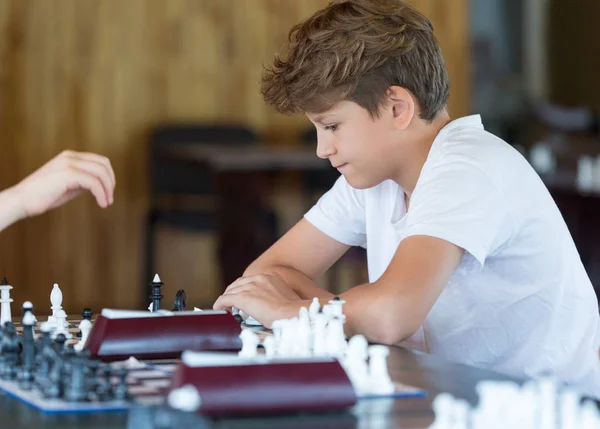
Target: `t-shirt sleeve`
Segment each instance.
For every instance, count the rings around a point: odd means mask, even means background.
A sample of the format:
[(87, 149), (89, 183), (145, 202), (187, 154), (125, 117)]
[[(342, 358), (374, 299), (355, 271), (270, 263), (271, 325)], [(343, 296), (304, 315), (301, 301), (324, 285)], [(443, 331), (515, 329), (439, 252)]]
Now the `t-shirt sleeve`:
[(476, 259), (480, 268), (484, 266), (485, 259), (512, 236), (512, 225), (504, 199), (498, 186), (480, 164), (465, 156), (453, 156), (425, 166), (410, 201), (405, 230), (401, 233), (404, 238), (416, 235), (428, 235), (448, 241), (462, 248)]
[(364, 195), (364, 191), (353, 189), (341, 175), (331, 189), (322, 196), (319, 200), (305, 215), (305, 219), (318, 229), (335, 240), (350, 246), (366, 246), (365, 206)]

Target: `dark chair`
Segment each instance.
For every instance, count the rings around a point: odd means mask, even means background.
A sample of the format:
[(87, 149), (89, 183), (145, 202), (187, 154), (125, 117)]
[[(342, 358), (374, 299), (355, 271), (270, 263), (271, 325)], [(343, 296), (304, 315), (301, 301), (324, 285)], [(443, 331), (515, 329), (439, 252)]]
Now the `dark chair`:
[(192, 162), (166, 160), (160, 154), (161, 148), (173, 144), (199, 145), (211, 143), (228, 144), (250, 144), (258, 142), (258, 135), (251, 129), (243, 125), (231, 124), (212, 124), (208, 125), (196, 124), (167, 124), (159, 126), (152, 131), (149, 137), (149, 184), (150, 200), (146, 223), (146, 256), (144, 278), (151, 279), (155, 271), (155, 233), (157, 226), (162, 225), (184, 230), (212, 232), (216, 230), (215, 208), (218, 201), (215, 194), (215, 181), (209, 166), (204, 167)]
[[(362, 274), (362, 269), (366, 259), (366, 253), (365, 249), (358, 247), (351, 247), (342, 257), (328, 272), (328, 290), (333, 293), (340, 292), (339, 287), (340, 271), (343, 263), (351, 265), (351, 278), (354, 286), (364, 281)], [(308, 171), (303, 173), (303, 181), (306, 191), (313, 202), (330, 189), (341, 174), (333, 168), (326, 170)], [(317, 144), (317, 133), (313, 126), (301, 133), (301, 142), (305, 145), (314, 145), (315, 149)]]

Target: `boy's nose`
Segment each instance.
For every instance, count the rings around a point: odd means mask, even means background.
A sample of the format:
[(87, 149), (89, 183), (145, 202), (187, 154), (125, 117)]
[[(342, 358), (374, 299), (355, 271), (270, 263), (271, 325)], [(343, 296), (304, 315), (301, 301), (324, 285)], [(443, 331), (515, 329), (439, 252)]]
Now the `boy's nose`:
[(317, 148), (316, 153), (319, 158), (326, 159), (335, 154), (336, 152), (335, 146), (330, 142), (327, 141), (327, 139), (318, 138), (317, 144)]

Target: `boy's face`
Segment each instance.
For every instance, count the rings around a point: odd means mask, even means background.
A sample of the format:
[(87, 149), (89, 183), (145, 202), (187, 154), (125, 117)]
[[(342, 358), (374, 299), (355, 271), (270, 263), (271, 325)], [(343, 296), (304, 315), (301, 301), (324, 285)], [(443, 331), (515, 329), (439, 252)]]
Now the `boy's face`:
[(385, 112), (378, 118), (372, 118), (366, 109), (353, 102), (347, 101), (341, 101), (325, 112), (320, 114), (306, 113), (317, 129), (317, 155), (321, 158), (329, 160), (334, 168), (337, 168), (351, 186), (357, 189), (363, 189), (375, 186), (391, 176), (392, 163), (390, 149), (395, 146), (395, 155), (398, 155), (398, 145), (394, 145), (395, 129), (392, 117)]

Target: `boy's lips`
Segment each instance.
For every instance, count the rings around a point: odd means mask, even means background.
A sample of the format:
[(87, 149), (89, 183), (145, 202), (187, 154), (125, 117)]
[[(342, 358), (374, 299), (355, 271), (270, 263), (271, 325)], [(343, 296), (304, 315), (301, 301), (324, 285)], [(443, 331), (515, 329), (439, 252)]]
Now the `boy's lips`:
[(347, 165), (347, 163), (344, 163), (340, 164), (336, 165), (338, 166), (334, 166), (334, 168), (339, 169)]

